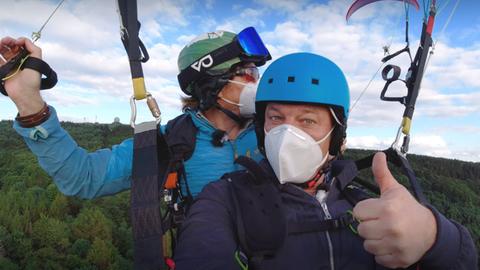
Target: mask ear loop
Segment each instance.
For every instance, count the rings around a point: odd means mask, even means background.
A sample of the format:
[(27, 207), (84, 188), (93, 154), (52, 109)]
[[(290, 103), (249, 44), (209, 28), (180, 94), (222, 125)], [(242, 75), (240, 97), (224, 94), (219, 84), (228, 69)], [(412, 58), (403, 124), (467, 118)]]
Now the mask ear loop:
[(335, 113), (331, 107), (329, 107), (329, 109), (333, 117), (337, 124), (345, 128), (345, 125), (341, 123)]
[(225, 98), (219, 94), (218, 97), (219, 98), (229, 104), (240, 107), (244, 106), (244, 104), (236, 103), (230, 100)]
[[(220, 95), (222, 94), (220, 93), (216, 96), (219, 98), (229, 104), (240, 107), (244, 106), (244, 104), (238, 103), (236, 103)], [(241, 85), (244, 86), (248, 85), (245, 83), (232, 80), (228, 80), (228, 82)]]

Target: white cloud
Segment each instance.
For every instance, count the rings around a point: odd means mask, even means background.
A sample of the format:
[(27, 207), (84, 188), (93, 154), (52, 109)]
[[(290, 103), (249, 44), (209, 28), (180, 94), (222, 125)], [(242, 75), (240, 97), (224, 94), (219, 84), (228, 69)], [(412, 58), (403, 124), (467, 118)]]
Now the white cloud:
[[(480, 162), (480, 148), (468, 149), (462, 149), (462, 148), (455, 150), (450, 149), (448, 144), (443, 137), (438, 135), (416, 134), (411, 141), (409, 149), (409, 153), (430, 156), (452, 158), (469, 161)], [(391, 145), (395, 138), (382, 138), (375, 136), (347, 136), (347, 147), (350, 148), (362, 149), (379, 150), (384, 150), (391, 146)]]
[(480, 162), (480, 150), (478, 149), (458, 149), (460, 150), (456, 150), (449, 156), (443, 156), (446, 158), (452, 158), (466, 161), (479, 162)]
[(447, 157), (452, 155), (452, 151), (449, 148), (447, 143), (441, 136), (435, 135), (427, 135), (417, 134), (412, 139), (410, 145), (410, 152), (424, 155), (440, 157)]
[[(309, 35), (303, 31), (302, 26), (298, 23), (290, 21), (286, 21), (277, 24), (274, 30), (266, 33), (262, 35), (267, 42), (275, 43), (277, 47), (283, 46), (288, 51), (299, 51), (302, 46), (306, 45), (309, 41)], [(280, 55), (284, 54), (282, 51), (278, 51), (276, 55)]]
[(347, 139), (347, 147), (349, 148), (368, 149), (372, 149), (379, 150), (386, 149), (390, 145), (393, 140), (387, 140), (379, 138), (375, 136), (348, 136)]
[(153, 18), (157, 19), (160, 18), (161, 20), (161, 24), (174, 25), (181, 26), (185, 26), (189, 24), (189, 20), (185, 15), (190, 13), (194, 6), (191, 1), (185, 0), (148, 0), (146, 1), (142, 1), (137, 4), (138, 8), (139, 17), (146, 19)]

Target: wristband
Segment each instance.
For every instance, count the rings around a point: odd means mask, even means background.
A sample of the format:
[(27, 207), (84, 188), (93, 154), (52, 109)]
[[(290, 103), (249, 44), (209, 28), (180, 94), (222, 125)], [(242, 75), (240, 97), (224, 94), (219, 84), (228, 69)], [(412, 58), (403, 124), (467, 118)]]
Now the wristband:
[(50, 115), (50, 111), (48, 106), (45, 102), (44, 105), (42, 109), (38, 112), (37, 113), (20, 117), (17, 113), (17, 117), (15, 119), (19, 124), (21, 127), (28, 128), (34, 127), (39, 125), (46, 121), (49, 117)]

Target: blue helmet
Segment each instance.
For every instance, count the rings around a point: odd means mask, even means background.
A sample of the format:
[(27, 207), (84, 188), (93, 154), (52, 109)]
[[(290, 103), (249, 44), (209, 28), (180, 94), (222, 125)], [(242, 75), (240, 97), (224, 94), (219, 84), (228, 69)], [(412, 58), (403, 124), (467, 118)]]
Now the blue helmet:
[[(332, 143), (335, 147), (329, 151), (333, 155), (337, 155), (341, 144), (345, 135), (346, 121), (348, 117), (350, 102), (349, 88), (345, 76), (339, 67), (330, 60), (322, 56), (310, 53), (294, 53), (282, 57), (273, 62), (265, 71), (260, 80), (256, 96), (256, 118), (258, 145), (262, 151), (264, 137), (263, 130), (265, 107), (268, 102), (281, 102), (304, 103), (324, 105), (331, 107), (344, 124), (340, 127), (337, 127), (338, 131), (333, 136)], [(335, 135), (338, 139), (333, 138)]]
[(337, 106), (343, 109), (343, 117), (347, 120), (350, 101), (349, 90), (348, 84), (344, 75), (340, 68), (330, 60), (322, 56), (310, 53), (294, 53), (282, 57), (273, 62), (265, 71), (259, 83), (256, 98), (256, 107), (265, 102), (277, 101), (282, 102), (295, 102), (319, 104), (330, 106)]

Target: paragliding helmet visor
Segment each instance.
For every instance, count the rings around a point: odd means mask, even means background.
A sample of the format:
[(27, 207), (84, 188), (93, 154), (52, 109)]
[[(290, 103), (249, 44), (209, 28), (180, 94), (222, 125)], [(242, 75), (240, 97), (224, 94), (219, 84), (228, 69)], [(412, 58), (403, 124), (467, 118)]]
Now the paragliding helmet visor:
[(185, 90), (191, 82), (195, 81), (200, 78), (205, 74), (213, 67), (220, 64), (237, 57), (242, 61), (254, 62), (258, 66), (262, 65), (267, 61), (271, 59), (271, 55), (265, 46), (257, 32), (253, 27), (248, 27), (239, 32), (238, 34), (232, 41), (232, 42), (221, 47), (203, 56), (198, 60), (194, 62), (180, 72), (178, 79), (181, 89)]

